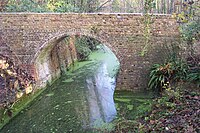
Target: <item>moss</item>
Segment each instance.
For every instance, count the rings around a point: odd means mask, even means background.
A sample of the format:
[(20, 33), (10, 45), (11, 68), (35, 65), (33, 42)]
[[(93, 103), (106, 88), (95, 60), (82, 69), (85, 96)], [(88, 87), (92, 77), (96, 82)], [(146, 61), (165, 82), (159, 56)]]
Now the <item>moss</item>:
[(41, 89), (37, 91), (33, 94), (27, 96), (23, 96), (20, 100), (15, 103), (12, 109), (12, 117), (7, 116), (9, 115), (5, 115), (3, 114), (5, 111), (4, 109), (0, 109), (0, 114), (2, 114), (1, 116), (2, 116), (0, 124), (0, 129), (5, 125), (21, 111), (26, 107), (31, 104), (32, 101), (41, 94), (44, 90), (45, 89)]
[(8, 115), (4, 114), (5, 110), (6, 109), (0, 109), (0, 117), (1, 115), (0, 120), (1, 120), (0, 123), (0, 130), (12, 119), (16, 116), (24, 109), (31, 105), (36, 98), (41, 95), (41, 94), (45, 89), (46, 91), (46, 88), (54, 83), (58, 78), (54, 78), (53, 80), (52, 78), (52, 81), (47, 83), (47, 86), (43, 88), (38, 88), (34, 93), (27, 95), (25, 95), (20, 99), (16, 102), (11, 110), (12, 110), (12, 115), (10, 118)]

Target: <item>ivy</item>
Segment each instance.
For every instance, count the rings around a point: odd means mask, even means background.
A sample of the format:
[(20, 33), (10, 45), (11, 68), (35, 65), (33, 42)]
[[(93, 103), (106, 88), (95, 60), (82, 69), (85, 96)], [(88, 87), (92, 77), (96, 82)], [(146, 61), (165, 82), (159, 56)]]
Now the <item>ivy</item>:
[(141, 52), (141, 56), (143, 56), (147, 53), (148, 49), (147, 50), (149, 43), (150, 45), (150, 36), (151, 28), (150, 26), (152, 22), (152, 16), (151, 12), (152, 14), (152, 9), (155, 8), (155, 4), (156, 5), (154, 0), (145, 0), (144, 11), (144, 25), (145, 25), (144, 29), (145, 45), (142, 50)]

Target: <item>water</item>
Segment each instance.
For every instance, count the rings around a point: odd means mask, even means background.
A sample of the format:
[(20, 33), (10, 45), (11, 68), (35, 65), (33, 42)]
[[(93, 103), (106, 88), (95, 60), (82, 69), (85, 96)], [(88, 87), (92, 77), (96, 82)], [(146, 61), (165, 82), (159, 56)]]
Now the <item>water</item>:
[(147, 115), (150, 110), (151, 112), (151, 106), (153, 102), (153, 98), (156, 97), (156, 94), (150, 90), (144, 90), (142, 91), (137, 92), (123, 91), (115, 91), (114, 97), (116, 109), (117, 109), (118, 115), (119, 118), (123, 118), (129, 120), (134, 120), (142, 116), (143, 116)]
[(86, 79), (88, 91), (88, 96), (89, 108), (91, 113), (90, 119), (90, 123), (93, 125), (97, 123), (95, 122), (102, 121), (107, 122), (111, 122), (114, 118), (116, 116), (116, 112), (115, 105), (113, 99), (113, 95), (115, 87), (115, 79), (108, 76), (107, 68), (105, 63), (104, 62), (101, 66), (101, 69), (99, 69), (97, 74), (92, 77)]
[(29, 107), (24, 110), (7, 124), (0, 132), (5, 133), (60, 133), (65, 133), (72, 132), (76, 133), (91, 132), (93, 128), (99, 129), (97, 128), (103, 129), (105, 125), (110, 125), (106, 123), (113, 121), (116, 115), (116, 111), (114, 102), (113, 97), (115, 86), (115, 76), (117, 72), (119, 64), (115, 56), (106, 47), (102, 47), (104, 48), (94, 53), (90, 56), (90, 61), (81, 62), (77, 63), (74, 67), (58, 80), (51, 86), (46, 89)]

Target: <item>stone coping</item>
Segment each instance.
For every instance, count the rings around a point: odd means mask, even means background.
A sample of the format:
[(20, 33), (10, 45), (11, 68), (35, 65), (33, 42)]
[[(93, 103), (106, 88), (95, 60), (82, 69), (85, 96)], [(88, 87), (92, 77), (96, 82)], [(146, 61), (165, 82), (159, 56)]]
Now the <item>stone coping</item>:
[[(72, 15), (74, 14), (77, 15), (75, 14), (79, 15), (83, 14), (88, 15), (131, 15), (138, 16), (142, 16), (145, 14), (143, 13), (105, 13), (101, 12), (95, 13), (72, 13), (74, 12), (70, 13), (71, 12), (66, 13), (62, 13), (48, 12), (41, 13), (31, 12), (0, 12), (0, 14), (17, 14), (15, 15), (20, 14), (18, 15), (27, 14), (33, 14), (31, 15), (38, 14), (43, 14), (45, 15), (50, 14), (48, 15), (54, 14), (52, 15), (56, 14), (54, 15), (59, 14), (72, 14)], [(171, 16), (171, 14), (163, 14), (153, 13), (154, 16)]]

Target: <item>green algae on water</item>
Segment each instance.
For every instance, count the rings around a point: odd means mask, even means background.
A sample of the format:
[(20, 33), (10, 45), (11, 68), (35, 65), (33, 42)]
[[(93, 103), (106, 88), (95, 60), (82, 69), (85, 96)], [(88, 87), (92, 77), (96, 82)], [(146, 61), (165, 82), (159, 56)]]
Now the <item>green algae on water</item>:
[[(124, 117), (128, 120), (133, 120), (141, 116), (146, 114), (151, 108), (151, 105), (153, 101), (154, 94), (150, 91), (130, 92), (132, 91), (115, 91), (115, 93), (114, 98), (116, 107), (118, 111), (118, 117)], [(124, 116), (121, 116), (122, 115)]]
[(121, 102), (128, 103), (132, 100), (131, 99), (119, 98), (114, 98), (115, 100)]
[(71, 78), (69, 79), (67, 79), (61, 82), (66, 82), (67, 83), (75, 81)]
[[(100, 51), (95, 51), (97, 52), (92, 53), (88, 61), (80, 62), (76, 62), (75, 64), (71, 65), (70, 69), (57, 80), (55, 81), (53, 85), (49, 85), (47, 89), (38, 97), (33, 101), (31, 105), (24, 110), (18, 115), (0, 131), (3, 132), (40, 132), (44, 133), (63, 132), (82, 132), (80, 133), (88, 132), (92, 132), (90, 122), (91, 120), (89, 112), (90, 110), (87, 96), (89, 96), (88, 90), (87, 88), (86, 77), (90, 77), (94, 76), (97, 72), (102, 63), (111, 61), (113, 54), (108, 53)], [(105, 130), (113, 128), (112, 124), (104, 123), (98, 127), (100, 131), (105, 129)], [(113, 70), (116, 71), (116, 65), (114, 65), (114, 68), (110, 68), (115, 64), (111, 62), (113, 64), (108, 67), (111, 75), (111, 69), (114, 75)], [(115, 59), (112, 59), (113, 62), (117, 60), (114, 56)]]

